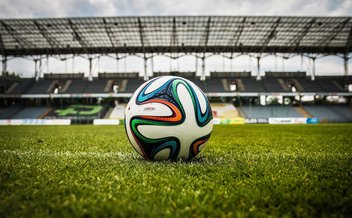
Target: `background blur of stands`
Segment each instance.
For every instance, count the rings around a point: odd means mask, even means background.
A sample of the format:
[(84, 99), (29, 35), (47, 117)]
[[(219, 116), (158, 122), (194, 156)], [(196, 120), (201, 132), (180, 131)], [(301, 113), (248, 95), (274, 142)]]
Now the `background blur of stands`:
[[(352, 17), (341, 17), (327, 16), (323, 17), (251, 16), (154, 16), (123, 17), (52, 18), (30, 19), (0, 19), (0, 49), (1, 65), (0, 90), (0, 124), (53, 124), (81, 123), (112, 124), (122, 121), (124, 108), (129, 99), (137, 88), (150, 77), (172, 75), (187, 78), (200, 87), (211, 101), (214, 114), (214, 123), (220, 124), (265, 123), (288, 123), (351, 122), (351, 107), (352, 83), (349, 69), (352, 51)], [(9, 61), (18, 58), (25, 58), (33, 61), (34, 67), (33, 78), (20, 78), (21, 72), (16, 75), (7, 73)], [(334, 76), (320, 76), (324, 71), (317, 72), (316, 60), (329, 56), (340, 58), (343, 62), (343, 72), (331, 65), (335, 69), (329, 74)], [(236, 57), (249, 56), (249, 66), (248, 71), (234, 71), (233, 62)], [(52, 58), (65, 62), (65, 73), (50, 73), (49, 63)], [(108, 58), (116, 64), (116, 72), (102, 72), (100, 65), (100, 57)], [(285, 60), (301, 56), (300, 68), (287, 68), (301, 70), (288, 72), (284, 66)], [(223, 60), (222, 72), (213, 71), (208, 59), (214, 56)], [(75, 72), (75, 57), (89, 61), (86, 72)], [(180, 59), (187, 56), (194, 60), (194, 66), (190, 65), (186, 68), (194, 71), (181, 71)], [(275, 58), (275, 71), (267, 71), (262, 66), (265, 57)], [(140, 60), (133, 63), (133, 68), (127, 67), (127, 59), (134, 57)], [(153, 59), (161, 57), (169, 59), (169, 68), (165, 68), (167, 64)], [(67, 71), (67, 60), (72, 61), (72, 72)], [(282, 58), (282, 68), (277, 68), (277, 58)], [(156, 72), (160, 65), (168, 71)], [(124, 66), (122, 72), (119, 67), (122, 62)], [(131, 69), (142, 72), (127, 72)]]
[[(202, 81), (196, 76), (195, 72), (154, 72), (154, 77), (170, 75), (180, 76), (189, 79), (201, 88), (210, 99), (216, 123), (273, 123), (278, 122), (291, 123), (317, 122), (352, 122), (351, 91), (352, 78), (343, 76), (317, 76), (314, 81), (303, 72), (268, 72), (259, 80), (251, 76), (251, 72), (211, 72), (209, 77)], [(21, 78), (5, 74), (0, 78), (0, 95), (1, 99), (0, 118), (3, 123), (8, 123), (12, 120), (33, 120), (28, 124), (37, 124), (39, 119), (70, 120), (70, 124), (91, 124), (98, 119), (123, 121), (125, 106), (132, 94), (144, 81), (137, 72), (129, 73), (100, 73), (91, 81), (84, 77), (84, 73), (66, 74), (46, 74), (36, 82), (34, 78)]]

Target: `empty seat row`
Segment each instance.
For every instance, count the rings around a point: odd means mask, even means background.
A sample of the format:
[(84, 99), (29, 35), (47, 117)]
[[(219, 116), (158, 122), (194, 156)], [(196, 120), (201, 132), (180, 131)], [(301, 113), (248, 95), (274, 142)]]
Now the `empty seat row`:
[[(347, 92), (346, 87), (347, 82), (342, 78), (318, 78), (313, 81), (308, 78), (303, 77), (291, 78), (262, 78), (262, 80), (257, 80), (253, 77), (233, 78), (208, 78), (204, 81), (202, 81), (198, 78), (188, 78), (205, 92), (230, 92), (229, 84), (237, 84), (237, 92), (291, 92), (291, 87), (293, 84), (296, 88), (297, 92), (312, 92), (316, 93), (323, 92)], [(132, 93), (145, 81), (141, 78), (123, 78), (119, 79), (97, 79), (90, 81), (80, 79), (61, 79), (60, 84), (61, 88), (66, 87), (60, 93), (72, 93), (76, 94), (81, 93), (103, 93), (112, 92), (112, 84), (119, 83), (125, 81), (122, 89), (120, 85), (120, 92), (127, 93)], [(59, 80), (49, 79), (36, 81), (33, 79), (21, 79), (14, 82), (9, 86), (6, 86), (5, 94), (46, 94), (52, 92), (55, 87), (55, 83), (59, 84)], [(113, 83), (109, 82), (109, 81), (113, 80)]]
[(240, 109), (246, 117), (247, 118), (259, 118), (280, 117), (303, 117), (291, 106), (260, 106), (256, 105), (254, 106), (244, 106), (240, 107)]

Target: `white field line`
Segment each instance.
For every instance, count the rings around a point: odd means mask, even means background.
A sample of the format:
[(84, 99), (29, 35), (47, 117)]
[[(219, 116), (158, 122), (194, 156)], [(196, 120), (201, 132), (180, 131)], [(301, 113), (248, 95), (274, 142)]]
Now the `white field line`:
[[(60, 151), (51, 151), (47, 150), (31, 151), (9, 150), (1, 150), (0, 154), (11, 155), (22, 157), (52, 157), (75, 158), (79, 157), (100, 158), (110, 158), (127, 159), (139, 157), (136, 153), (132, 152), (131, 153), (125, 152), (98, 152)], [(295, 153), (288, 153), (285, 152), (281, 153), (266, 153), (262, 154), (254, 153), (245, 153), (237, 154), (229, 153), (215, 159), (220, 160), (230, 160), (239, 156), (246, 159), (263, 159), (290, 158), (288, 159), (305, 158), (313, 159), (322, 158), (330, 158), (351, 159), (350, 154), (346, 152), (344, 153), (329, 153), (313, 152), (308, 154), (293, 152)]]
[(260, 158), (264, 159), (279, 158), (325, 158), (351, 158), (351, 156), (348, 152), (340, 153), (342, 152), (337, 153), (313, 152), (308, 153), (302, 152), (303, 153), (295, 152), (290, 153), (284, 152), (278, 152), (276, 153), (245, 153), (237, 154), (237, 156), (239, 156), (247, 158)]
[(104, 152), (106, 153), (100, 152), (81, 152), (61, 151), (50, 151), (46, 150), (32, 151), (7, 150), (2, 150), (1, 153), (9, 155), (14, 155), (22, 157), (31, 157), (35, 156), (40, 157), (61, 157), (74, 158), (79, 157), (100, 158), (118, 158), (120, 159), (136, 157), (133, 154), (125, 152)]

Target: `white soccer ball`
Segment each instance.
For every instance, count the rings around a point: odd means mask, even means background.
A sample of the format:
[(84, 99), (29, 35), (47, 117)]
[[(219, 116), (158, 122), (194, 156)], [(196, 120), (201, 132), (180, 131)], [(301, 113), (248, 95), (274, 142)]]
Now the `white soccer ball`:
[(211, 134), (213, 126), (212, 119), (212, 111), (208, 100), (202, 91), (192, 82), (184, 78), (172, 76), (156, 77), (148, 81), (141, 85), (136, 91), (130, 100), (126, 108), (125, 115), (125, 127), (127, 135), (132, 145), (138, 153), (148, 160), (189, 160), (194, 157), (201, 151)]

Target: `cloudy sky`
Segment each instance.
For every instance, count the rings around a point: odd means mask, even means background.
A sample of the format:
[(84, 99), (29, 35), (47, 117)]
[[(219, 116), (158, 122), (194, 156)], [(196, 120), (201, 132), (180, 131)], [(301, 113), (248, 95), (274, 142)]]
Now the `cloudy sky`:
[(0, 18), (21, 18), (48, 17), (87, 16), (118, 16), (141, 15), (299, 15), (330, 16), (352, 16), (352, 0), (346, 0), (272, 0), (268, 1), (262, 0), (0, 0)]
[[(149, 0), (33, 0), (0, 0), (0, 18), (31, 18), (54, 17), (121, 16), (160, 15), (271, 15), (314, 16), (352, 16), (352, 0), (271, 0), (269, 1), (259, 0)], [(103, 71), (142, 71), (143, 66), (142, 61), (138, 58), (133, 57), (121, 62), (118, 65), (112, 58), (104, 58), (96, 59), (94, 63), (94, 72)], [(239, 58), (231, 62), (218, 57), (209, 58), (207, 65), (207, 71), (214, 70), (251, 70), (255, 65), (254, 60), (250, 60), (248, 56)], [(304, 69), (309, 70), (309, 64), (308, 60), (303, 60), (303, 65), (301, 65), (301, 59), (298, 57), (288, 61), (284, 61), (280, 58), (269, 57), (263, 60), (263, 71), (267, 69), (290, 70), (299, 70), (303, 67)], [(154, 71), (163, 71), (172, 69), (177, 70), (195, 70), (194, 58), (190, 57), (186, 57), (176, 62), (168, 60), (167, 58), (160, 57), (154, 60)], [(75, 58), (74, 60), (62, 61), (51, 58), (49, 61), (49, 71), (56, 72), (82, 71), (87, 72), (88, 64), (86, 60), (79, 58)], [(317, 73), (324, 74), (329, 74), (333, 72), (343, 73), (343, 62), (341, 58), (333, 57), (326, 57), (317, 60)], [(34, 67), (33, 61), (17, 58), (8, 62), (8, 70), (22, 73), (23, 75), (28, 76), (33, 75)], [(45, 73), (47, 64), (43, 63), (43, 70)], [(350, 60), (349, 67), (351, 72), (352, 65)]]

